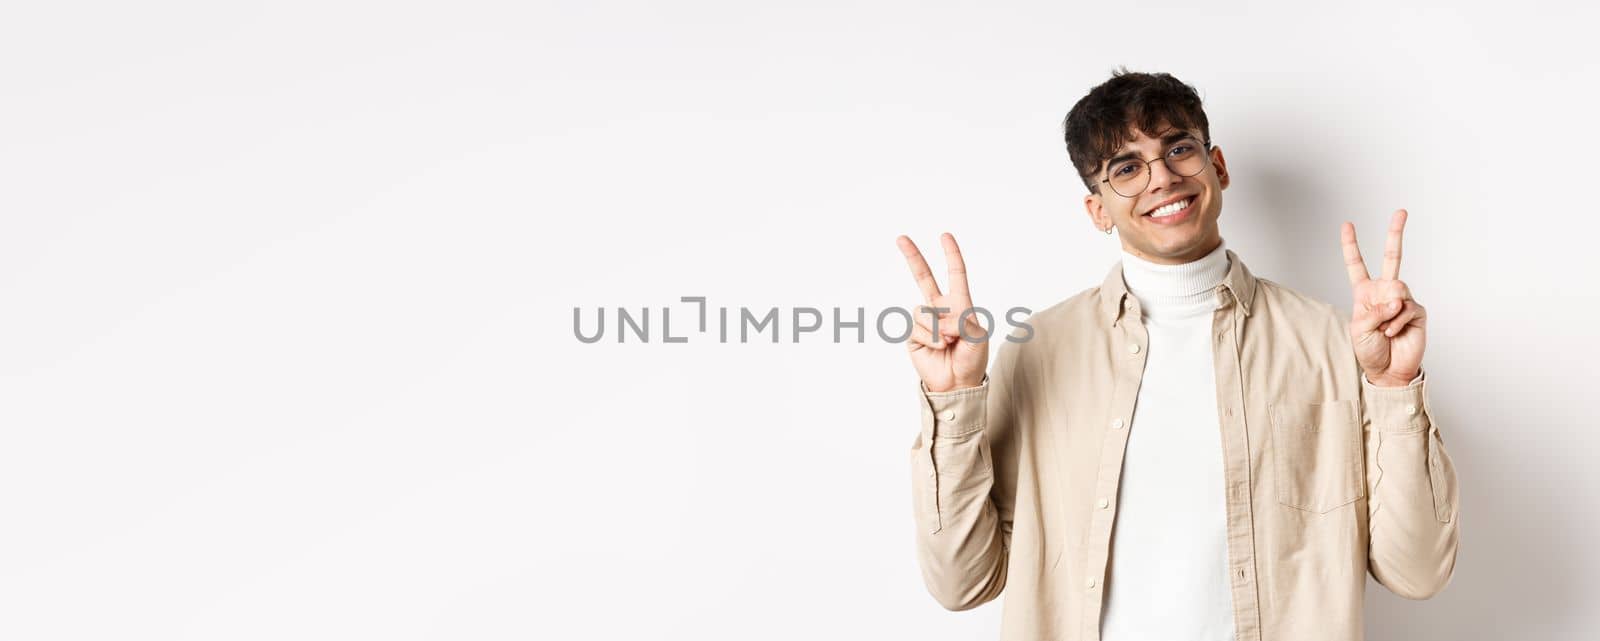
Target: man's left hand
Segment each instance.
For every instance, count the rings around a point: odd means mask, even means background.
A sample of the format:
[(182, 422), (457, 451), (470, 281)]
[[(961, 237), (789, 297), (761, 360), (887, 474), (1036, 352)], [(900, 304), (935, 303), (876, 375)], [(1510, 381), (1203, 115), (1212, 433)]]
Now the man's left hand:
[(1399, 277), (1403, 231), (1407, 215), (1406, 209), (1399, 209), (1393, 214), (1388, 231), (1381, 279), (1371, 279), (1359, 249), (1353, 223), (1343, 222), (1341, 233), (1344, 258), (1351, 283), (1353, 300), (1349, 332), (1358, 362), (1371, 382), (1379, 386), (1405, 386), (1418, 375), (1425, 344), (1426, 313), (1424, 307), (1414, 300), (1408, 287)]

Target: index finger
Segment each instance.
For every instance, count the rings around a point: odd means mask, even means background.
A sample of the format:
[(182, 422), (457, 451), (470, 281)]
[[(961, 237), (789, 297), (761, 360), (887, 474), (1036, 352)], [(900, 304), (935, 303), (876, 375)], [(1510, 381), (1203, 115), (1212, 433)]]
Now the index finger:
[(942, 235), (941, 240), (945, 252), (949, 275), (949, 285), (952, 295), (963, 298), (970, 298), (965, 264), (959, 248), (952, 234), (947, 232)]
[(1357, 243), (1355, 231), (1353, 224), (1347, 221), (1342, 224), (1341, 232), (1343, 253), (1348, 276), (1352, 285), (1356, 285), (1369, 279), (1369, 275)]
[(1398, 209), (1392, 216), (1386, 239), (1385, 255), (1382, 272), (1382, 279), (1394, 280), (1398, 279), (1402, 250), (1403, 231), (1408, 213), (1405, 209)]
[(928, 265), (915, 243), (905, 235), (897, 237), (897, 244), (905, 258), (927, 303), (932, 306), (935, 298), (940, 295), (940, 291)]

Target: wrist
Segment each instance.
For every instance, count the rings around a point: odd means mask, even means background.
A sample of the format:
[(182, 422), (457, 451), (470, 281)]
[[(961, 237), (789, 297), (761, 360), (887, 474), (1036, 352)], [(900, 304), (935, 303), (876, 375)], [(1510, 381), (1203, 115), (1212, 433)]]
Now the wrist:
[(930, 393), (939, 393), (954, 392), (981, 387), (987, 381), (986, 375), (984, 378), (976, 381), (954, 380), (946, 386), (936, 387), (930, 385), (924, 380), (922, 383), (923, 388)]
[(1408, 376), (1401, 374), (1391, 374), (1374, 376), (1369, 374), (1365, 374), (1367, 382), (1376, 387), (1387, 387), (1394, 388), (1407, 387), (1415, 383), (1420, 375), (1420, 371)]

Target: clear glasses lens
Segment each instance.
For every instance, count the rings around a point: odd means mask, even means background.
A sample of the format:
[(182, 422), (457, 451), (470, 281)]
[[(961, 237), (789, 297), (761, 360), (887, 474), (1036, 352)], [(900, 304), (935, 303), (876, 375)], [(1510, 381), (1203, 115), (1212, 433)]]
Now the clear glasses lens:
[[(1143, 192), (1149, 183), (1151, 173), (1150, 164), (1136, 159), (1129, 159), (1113, 164), (1107, 169), (1108, 181), (1115, 192), (1125, 197), (1134, 197)], [(1162, 159), (1170, 172), (1183, 177), (1192, 177), (1204, 170), (1207, 160), (1207, 155), (1203, 146), (1197, 141), (1191, 139), (1179, 142), (1168, 149), (1166, 154)]]

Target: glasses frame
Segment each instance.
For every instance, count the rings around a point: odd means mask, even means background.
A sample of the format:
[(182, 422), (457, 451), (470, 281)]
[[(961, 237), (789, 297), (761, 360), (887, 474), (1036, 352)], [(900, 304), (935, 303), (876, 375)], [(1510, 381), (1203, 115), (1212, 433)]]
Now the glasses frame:
[[(1192, 177), (1204, 172), (1211, 163), (1209, 153), (1212, 149), (1212, 141), (1208, 139), (1201, 143), (1205, 151), (1205, 161), (1197, 171), (1187, 175), (1177, 172), (1167, 161), (1167, 157), (1164, 152), (1160, 157), (1144, 162), (1148, 171), (1146, 182), (1137, 192), (1141, 192), (1148, 188), (1150, 178), (1153, 174), (1153, 170), (1148, 166), (1158, 160), (1163, 162), (1170, 173), (1184, 177)], [(1096, 185), (1096, 191), (1099, 192), (1099, 184), (1105, 184), (1110, 187), (1112, 192), (1125, 198), (1136, 198), (1138, 193), (1131, 195), (1123, 194), (1112, 186), (1109, 179), (1109, 165), (1105, 170), (1108, 177), (1099, 181)]]

